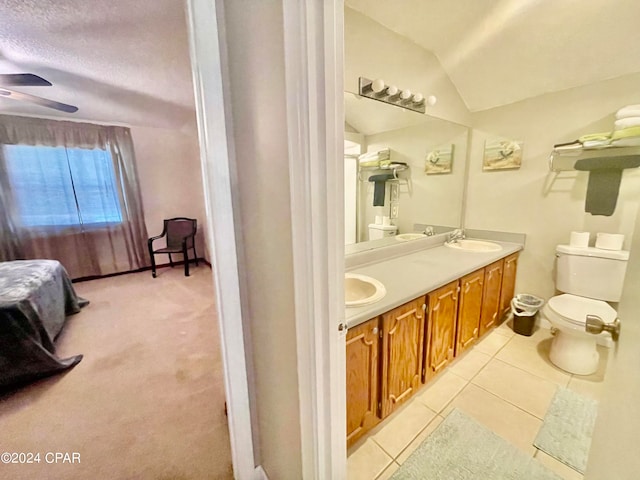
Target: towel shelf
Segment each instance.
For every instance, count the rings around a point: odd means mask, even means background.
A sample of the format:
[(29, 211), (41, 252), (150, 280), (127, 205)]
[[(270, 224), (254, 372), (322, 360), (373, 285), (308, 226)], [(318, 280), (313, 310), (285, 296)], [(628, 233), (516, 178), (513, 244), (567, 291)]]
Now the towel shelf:
[(568, 152), (564, 152), (552, 151), (549, 157), (549, 169), (551, 172), (574, 171), (575, 163), (579, 160), (594, 158), (601, 158), (634, 155), (640, 155), (640, 147), (620, 147), (613, 146), (607, 147), (588, 149), (579, 149)]
[(359, 167), (358, 176), (361, 181), (368, 181), (368, 176), (364, 178), (360, 175), (364, 172), (369, 172), (370, 175), (374, 172), (386, 173), (389, 172), (394, 175), (394, 179), (389, 181), (397, 181), (402, 179), (398, 177), (398, 173), (409, 169), (409, 167), (405, 165), (391, 165), (389, 166), (361, 167)]

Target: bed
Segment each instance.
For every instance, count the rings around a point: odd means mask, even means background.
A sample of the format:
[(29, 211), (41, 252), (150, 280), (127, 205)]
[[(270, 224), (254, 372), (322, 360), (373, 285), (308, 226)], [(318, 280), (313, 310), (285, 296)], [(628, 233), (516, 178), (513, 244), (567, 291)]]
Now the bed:
[(78, 297), (64, 268), (59, 262), (52, 260), (25, 260), (23, 261), (0, 262), (0, 389), (21, 384), (71, 368), (81, 361), (82, 355), (61, 359), (56, 356), (54, 341), (65, 325), (67, 316), (78, 312), (90, 302)]

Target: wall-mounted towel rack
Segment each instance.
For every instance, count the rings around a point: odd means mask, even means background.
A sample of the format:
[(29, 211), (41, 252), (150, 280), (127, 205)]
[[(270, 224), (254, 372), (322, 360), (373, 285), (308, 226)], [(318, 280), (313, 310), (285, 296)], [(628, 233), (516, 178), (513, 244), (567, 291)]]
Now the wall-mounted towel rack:
[[(402, 178), (398, 176), (398, 173), (409, 169), (409, 167), (405, 165), (390, 165), (388, 166), (366, 167), (360, 167), (358, 173), (358, 177), (360, 181), (368, 181), (368, 177), (376, 173), (391, 173), (394, 177), (394, 179), (388, 181), (406, 181), (407, 179)], [(363, 177), (362, 173), (366, 173), (366, 176)]]
[(594, 158), (602, 158), (635, 155), (640, 155), (640, 146), (626, 147), (611, 146), (607, 147), (588, 149), (584, 148), (580, 149), (576, 149), (569, 152), (560, 152), (553, 150), (549, 157), (549, 168), (550, 172), (574, 171), (575, 163), (579, 160)]

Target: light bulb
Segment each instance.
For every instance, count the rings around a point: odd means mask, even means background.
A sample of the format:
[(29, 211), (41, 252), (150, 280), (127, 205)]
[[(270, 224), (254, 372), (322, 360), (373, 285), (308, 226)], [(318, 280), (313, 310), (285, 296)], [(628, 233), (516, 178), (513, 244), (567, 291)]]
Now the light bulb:
[(432, 95), (431, 95), (427, 97), (427, 101), (426, 99), (428, 105), (431, 106), (435, 105), (437, 103), (437, 99), (436, 96)]
[(384, 80), (380, 79), (375, 79), (371, 84), (372, 89), (375, 93), (379, 93), (384, 89), (385, 85)]
[(412, 95), (411, 91), (407, 89), (408, 90), (403, 90), (400, 95), (401, 99), (406, 100), (408, 100)]
[(413, 98), (413, 101), (417, 104), (422, 103), (424, 99), (423, 95), (420, 93), (416, 93)]
[(387, 87), (386, 92), (389, 96), (394, 96), (398, 93), (398, 89), (395, 85), (391, 85)]

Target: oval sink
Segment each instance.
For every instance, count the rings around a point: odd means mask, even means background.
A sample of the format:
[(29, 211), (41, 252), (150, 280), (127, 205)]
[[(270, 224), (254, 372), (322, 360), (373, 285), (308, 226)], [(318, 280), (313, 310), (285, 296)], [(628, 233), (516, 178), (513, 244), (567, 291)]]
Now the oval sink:
[(477, 252), (493, 252), (502, 250), (502, 246), (496, 243), (487, 241), (480, 240), (466, 239), (462, 239), (452, 243), (444, 243), (447, 247), (464, 251)]
[(394, 237), (398, 241), (407, 241), (414, 240), (427, 237), (425, 236), (427, 235), (420, 233), (406, 233), (402, 234), (399, 234)]
[(386, 295), (386, 289), (382, 283), (375, 279), (364, 275), (356, 274), (346, 273), (344, 286), (345, 290), (345, 306), (352, 307), (361, 306), (377, 302)]

